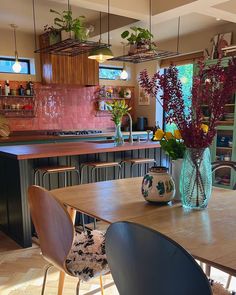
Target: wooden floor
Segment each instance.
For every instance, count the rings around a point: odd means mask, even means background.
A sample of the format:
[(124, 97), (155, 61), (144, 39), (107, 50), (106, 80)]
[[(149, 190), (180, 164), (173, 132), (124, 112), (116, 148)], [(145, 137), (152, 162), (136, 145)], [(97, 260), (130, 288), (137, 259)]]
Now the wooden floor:
[[(44, 268), (47, 264), (41, 256), (39, 247), (35, 244), (32, 248), (22, 249), (13, 241), (0, 232), (0, 295), (40, 295), (43, 277)], [(57, 295), (57, 285), (59, 273), (56, 269), (51, 269), (48, 279), (45, 295)], [(100, 294), (99, 283), (99, 279), (95, 278), (87, 283), (81, 283), (80, 294), (95, 295)], [(77, 282), (77, 279), (69, 276), (66, 276), (65, 285), (63, 295), (75, 295), (75, 290)], [(105, 295), (117, 295), (119, 294), (114, 285), (105, 289)], [(110, 275), (108, 275), (103, 277), (104, 285), (110, 285), (113, 281)]]
[[(39, 247), (35, 244), (32, 248), (24, 249), (21, 248), (13, 241), (0, 232), (0, 295), (40, 295), (43, 277), (43, 270), (46, 265), (46, 263), (41, 256)], [(86, 283), (81, 284), (80, 294), (94, 295), (101, 294), (99, 290), (99, 279), (96, 278)], [(49, 275), (45, 295), (57, 295), (57, 284), (59, 272), (55, 269), (52, 269)], [(75, 295), (75, 289), (77, 281), (75, 278), (68, 276), (66, 278), (63, 295)], [(227, 276), (221, 272), (213, 269), (212, 274), (212, 278), (226, 284)], [(105, 295), (117, 295), (119, 294), (114, 285), (111, 286), (105, 289)], [(103, 277), (104, 284), (109, 286), (112, 282), (112, 277), (109, 275)], [(236, 290), (236, 280), (234, 277), (229, 288)]]

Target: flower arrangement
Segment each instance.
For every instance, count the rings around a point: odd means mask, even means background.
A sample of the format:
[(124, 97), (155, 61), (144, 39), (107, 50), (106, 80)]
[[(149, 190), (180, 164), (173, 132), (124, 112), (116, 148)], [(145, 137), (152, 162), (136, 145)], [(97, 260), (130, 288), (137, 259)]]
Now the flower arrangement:
[(182, 138), (180, 133), (179, 130), (175, 130), (173, 134), (170, 132), (165, 132), (161, 129), (157, 129), (154, 135), (153, 140), (156, 141), (160, 141), (160, 144), (162, 148), (169, 156), (172, 160), (175, 160), (183, 158), (184, 154), (186, 148), (182, 140), (181, 141)]
[[(198, 64), (198, 74), (193, 77), (193, 83), (191, 95), (191, 107), (186, 107), (184, 103), (182, 88), (182, 84), (178, 77), (178, 69), (172, 65), (166, 70), (165, 74), (155, 73), (152, 78), (149, 78), (147, 70), (143, 70), (139, 76), (139, 83), (146, 93), (156, 98), (160, 91), (162, 91), (159, 102), (166, 113), (166, 123), (175, 123), (180, 132), (185, 145), (191, 148), (203, 148), (207, 147), (211, 144), (216, 133), (216, 127), (218, 123), (223, 117), (225, 104), (230, 101), (232, 95), (236, 88), (236, 58), (232, 58), (228, 63), (228, 67), (222, 67), (220, 59), (216, 64), (207, 66), (202, 60)], [(203, 113), (203, 105), (208, 108), (209, 117), (206, 122)], [(203, 124), (208, 126), (208, 132), (205, 132), (201, 127)]]
[(131, 110), (131, 106), (130, 108), (126, 103), (125, 100), (113, 100), (113, 102), (106, 102), (106, 103), (108, 107), (108, 113), (109, 111), (112, 115), (112, 116), (111, 120), (117, 125), (121, 124), (122, 118), (125, 115)]

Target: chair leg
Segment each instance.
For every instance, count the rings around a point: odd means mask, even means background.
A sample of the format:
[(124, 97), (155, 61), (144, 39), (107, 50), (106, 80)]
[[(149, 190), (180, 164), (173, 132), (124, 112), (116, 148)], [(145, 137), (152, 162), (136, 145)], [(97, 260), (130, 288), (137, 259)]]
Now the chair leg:
[(230, 275), (228, 275), (228, 279), (225, 287), (226, 289), (230, 289), (229, 288), (231, 282), (232, 276)]
[(79, 295), (80, 281), (80, 279), (77, 284), (76, 291), (76, 295)]
[(48, 266), (47, 264), (46, 270), (45, 268), (43, 283), (41, 293), (41, 295), (45, 295), (44, 294), (46, 283), (47, 277), (49, 269), (54, 265), (50, 264)]
[(205, 273), (207, 277), (210, 277), (211, 270), (211, 266), (207, 264), (206, 263), (205, 269)]
[(63, 290), (65, 278), (65, 272), (61, 271), (60, 270), (59, 281), (58, 287), (58, 291), (57, 295), (61, 295), (63, 294)]
[(101, 295), (104, 295), (104, 291), (103, 286), (102, 276), (100, 276), (100, 285), (101, 291)]

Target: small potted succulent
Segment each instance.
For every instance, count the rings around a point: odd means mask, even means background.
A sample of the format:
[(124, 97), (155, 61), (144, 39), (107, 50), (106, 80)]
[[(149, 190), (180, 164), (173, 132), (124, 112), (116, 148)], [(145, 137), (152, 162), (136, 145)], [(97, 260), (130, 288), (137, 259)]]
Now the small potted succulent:
[(153, 36), (151, 32), (147, 29), (145, 29), (140, 27), (132, 26), (134, 27), (130, 27), (130, 31), (126, 30), (127, 31), (122, 32), (121, 36), (122, 38), (127, 40), (130, 47), (129, 54), (134, 54), (138, 52), (143, 51), (154, 49), (156, 48), (156, 44), (153, 42), (152, 41)]

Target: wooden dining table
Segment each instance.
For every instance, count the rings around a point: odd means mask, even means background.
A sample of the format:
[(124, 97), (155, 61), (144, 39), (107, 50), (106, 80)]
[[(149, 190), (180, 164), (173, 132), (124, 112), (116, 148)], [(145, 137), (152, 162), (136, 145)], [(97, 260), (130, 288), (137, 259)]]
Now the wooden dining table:
[[(174, 240), (181, 245), (192, 254), (195, 258), (214, 266), (232, 275), (236, 276), (236, 191), (223, 189), (214, 187), (208, 207), (202, 210), (187, 210), (183, 208), (180, 202), (173, 201), (164, 205), (160, 205), (146, 202), (141, 193), (141, 187), (142, 177), (124, 179), (100, 182), (68, 187), (54, 190), (51, 191), (54, 196), (67, 206), (73, 218), (75, 212), (78, 211), (106, 222), (109, 224), (119, 221), (129, 221), (141, 224), (163, 233)], [(61, 274), (59, 286), (63, 286), (63, 275)], [(62, 294), (59, 289), (58, 294)]]

